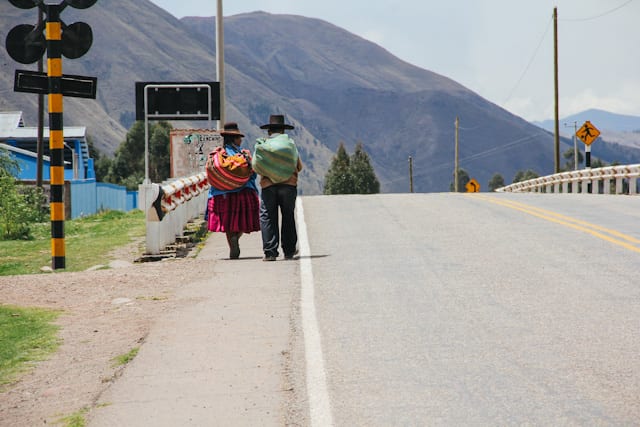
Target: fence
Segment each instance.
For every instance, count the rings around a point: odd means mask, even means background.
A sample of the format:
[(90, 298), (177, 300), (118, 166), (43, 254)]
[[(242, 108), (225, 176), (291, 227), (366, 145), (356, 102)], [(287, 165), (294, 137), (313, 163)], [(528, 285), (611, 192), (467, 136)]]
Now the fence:
[(205, 212), (209, 186), (205, 172), (190, 177), (177, 179), (163, 184), (143, 184), (139, 186), (140, 202), (146, 214), (146, 254), (153, 255), (160, 254), (167, 246), (176, 242), (177, 237), (181, 236), (187, 223)]
[[(64, 183), (64, 195), (65, 219), (73, 219), (98, 213), (102, 211), (111, 210), (117, 210), (127, 212), (138, 208), (138, 192), (127, 190), (126, 187), (105, 183), (97, 182), (93, 179), (75, 180), (66, 180)], [(43, 188), (46, 201), (50, 200), (50, 186), (48, 181), (43, 181)], [(35, 186), (36, 182), (32, 180), (20, 180), (19, 183), (23, 185)]]
[(113, 184), (96, 182), (95, 179), (70, 181), (70, 186), (71, 218), (75, 218), (88, 215), (107, 210), (117, 210), (126, 212), (138, 208), (137, 199), (137, 191), (129, 191), (125, 187)]
[(496, 189), (497, 192), (532, 192), (555, 193), (581, 193), (604, 194), (637, 194), (637, 180), (640, 175), (640, 164), (614, 166), (565, 172), (527, 180)]

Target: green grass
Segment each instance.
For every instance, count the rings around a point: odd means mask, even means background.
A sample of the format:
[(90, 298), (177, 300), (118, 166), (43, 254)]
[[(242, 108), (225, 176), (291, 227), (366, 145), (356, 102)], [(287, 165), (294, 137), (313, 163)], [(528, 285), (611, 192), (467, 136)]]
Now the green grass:
[(29, 367), (32, 362), (41, 360), (57, 349), (60, 342), (57, 336), (59, 326), (51, 324), (61, 312), (51, 310), (0, 305), (0, 388), (14, 381), (18, 374)]
[[(117, 211), (110, 211), (78, 219), (65, 221), (65, 267), (64, 271), (81, 271), (98, 264), (108, 264), (109, 260), (107, 255), (114, 248), (128, 244), (134, 238), (145, 237), (146, 229), (145, 217), (141, 210), (134, 210), (128, 213)], [(33, 224), (33, 233), (34, 239), (26, 241), (0, 241), (0, 276), (9, 275), (40, 273), (40, 267), (51, 265), (51, 233), (50, 223)]]
[(65, 427), (85, 427), (86, 425), (85, 415), (87, 414), (89, 408), (83, 408), (75, 413), (59, 419), (55, 421), (55, 424), (61, 424)]
[(134, 359), (138, 353), (139, 349), (139, 347), (135, 347), (128, 352), (122, 355), (117, 356), (112, 359), (113, 365), (113, 367), (117, 367), (120, 366), (125, 365)]

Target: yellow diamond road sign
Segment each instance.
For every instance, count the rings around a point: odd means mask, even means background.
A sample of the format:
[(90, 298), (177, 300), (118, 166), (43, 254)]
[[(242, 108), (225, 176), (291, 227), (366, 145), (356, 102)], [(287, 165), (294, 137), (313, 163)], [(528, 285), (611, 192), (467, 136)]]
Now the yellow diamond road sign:
[(467, 192), (479, 192), (480, 190), (480, 185), (476, 180), (472, 178), (466, 185), (465, 187)]
[(600, 134), (600, 132), (590, 121), (586, 121), (580, 129), (576, 132), (576, 136), (582, 140), (586, 145), (590, 145), (591, 143), (595, 141)]

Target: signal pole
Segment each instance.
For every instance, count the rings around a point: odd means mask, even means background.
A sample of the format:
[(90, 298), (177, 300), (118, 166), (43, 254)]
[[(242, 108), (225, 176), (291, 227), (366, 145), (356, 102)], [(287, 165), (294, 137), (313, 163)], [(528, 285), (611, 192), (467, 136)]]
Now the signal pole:
[[(90, 26), (80, 21), (67, 26), (60, 19), (61, 12), (68, 6), (79, 9), (90, 8), (98, 0), (63, 0), (58, 4), (53, 4), (40, 0), (8, 0), (12, 5), (21, 9), (29, 9), (37, 7), (39, 11), (37, 26), (25, 24), (17, 25), (8, 32), (5, 44), (10, 57), (21, 64), (30, 64), (40, 60), (47, 51), (47, 73), (16, 70), (14, 91), (48, 94), (49, 120), (51, 250), (51, 266), (53, 270), (65, 268), (66, 261), (64, 228), (65, 224), (64, 183), (64, 168), (63, 95), (95, 98), (95, 85), (97, 79), (80, 76), (66, 77), (62, 74), (62, 56), (73, 59), (83, 56), (89, 49), (93, 40)], [(72, 85), (73, 89), (65, 88), (64, 81), (78, 84)], [(39, 140), (40, 142), (40, 118), (44, 114), (39, 111)], [(38, 150), (38, 160), (43, 146), (39, 143)], [(42, 177), (40, 171), (37, 180), (41, 182)], [(43, 12), (46, 18), (43, 22)], [(42, 165), (38, 165), (39, 172)]]
[(47, 67), (49, 82), (49, 123), (50, 173), (50, 185), (51, 189), (50, 204), (52, 263), (52, 269), (65, 268), (65, 243), (64, 224), (65, 216), (64, 193), (64, 147), (63, 124), (63, 96), (61, 90), (62, 69), (61, 46), (62, 33), (60, 18), (60, 7), (56, 5), (46, 5), (47, 20), (45, 30), (47, 45)]

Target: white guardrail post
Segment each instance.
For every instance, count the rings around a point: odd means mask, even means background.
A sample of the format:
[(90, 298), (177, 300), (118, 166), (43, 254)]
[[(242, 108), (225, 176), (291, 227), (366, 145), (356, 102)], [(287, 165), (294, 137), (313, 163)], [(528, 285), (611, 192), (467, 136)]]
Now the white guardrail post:
[(167, 246), (176, 242), (176, 238), (182, 235), (184, 228), (189, 221), (204, 213), (206, 206), (209, 186), (205, 172), (185, 178), (180, 178), (161, 184), (143, 184), (139, 186), (139, 204), (143, 209), (146, 215), (146, 254), (153, 255), (160, 254)]
[[(633, 195), (637, 194), (637, 181), (640, 176), (640, 164), (632, 164), (634, 165), (613, 166), (591, 169), (585, 169), (559, 173), (515, 183), (495, 190), (499, 192), (534, 192), (557, 193), (587, 193), (591, 183), (591, 194), (611, 194), (611, 180), (615, 181), (615, 194), (628, 194)], [(568, 189), (571, 184), (571, 190)]]

